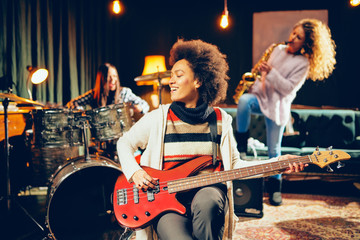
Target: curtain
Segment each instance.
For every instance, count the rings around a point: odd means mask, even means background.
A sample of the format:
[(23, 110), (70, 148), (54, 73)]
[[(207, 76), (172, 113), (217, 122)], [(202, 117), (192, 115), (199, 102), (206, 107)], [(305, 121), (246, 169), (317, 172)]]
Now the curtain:
[(35, 86), (30, 83), (30, 89), (34, 100), (44, 103), (63, 105), (73, 98), (92, 88), (95, 81), (96, 68), (101, 64), (101, 38), (97, 37), (99, 30), (106, 20), (103, 15), (107, 11), (97, 11), (104, 8), (102, 1), (66, 0), (1, 0), (0, 5), (0, 73), (2, 92), (7, 92), (7, 86), (12, 87), (12, 93), (25, 98), (30, 98), (27, 89), (27, 80), (29, 73), (26, 68), (27, 66), (44, 67), (50, 71), (47, 81)]

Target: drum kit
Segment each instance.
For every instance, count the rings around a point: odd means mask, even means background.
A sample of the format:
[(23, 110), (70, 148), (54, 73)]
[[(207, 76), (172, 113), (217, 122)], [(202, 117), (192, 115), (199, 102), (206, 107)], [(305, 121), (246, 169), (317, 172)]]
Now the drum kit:
[[(18, 170), (9, 172), (12, 164), (9, 157), (16, 155), (11, 152), (9, 143), (10, 137), (19, 136), (24, 137), (24, 147), (30, 148), (31, 156), (26, 166), (30, 171), (24, 187), (36, 187), (47, 186), (47, 194), (45, 224), (46, 229), (40, 224), (27, 212), (25, 208), (21, 207), (26, 214), (46, 235), (45, 239), (107, 239), (106, 234), (110, 232), (118, 234), (121, 239), (130, 239), (134, 233), (130, 229), (124, 229), (118, 225), (113, 215), (111, 197), (116, 180), (121, 173), (121, 167), (117, 162), (101, 154), (101, 151), (89, 154), (89, 141), (99, 145), (115, 141), (131, 128), (134, 121), (130, 112), (130, 106), (126, 104), (117, 104), (90, 110), (82, 111), (63, 108), (47, 108), (42, 104), (35, 101), (17, 96), (11, 93), (0, 93), (3, 108), (0, 112), (0, 116), (4, 123), (0, 125), (1, 141), (5, 141), (6, 196), (0, 199), (6, 200), (9, 213), (12, 203), (13, 193), (19, 193), (11, 190), (10, 176)], [(160, 91), (162, 85), (167, 83), (163, 82), (164, 78), (170, 77), (170, 71), (136, 77), (134, 81), (149, 85), (158, 82)], [(10, 101), (16, 104), (16, 110), (8, 111)], [(15, 178), (24, 178), (21, 174)], [(88, 137), (90, 132), (92, 138)]]
[[(132, 127), (133, 122), (128, 104), (118, 104), (85, 111), (72, 110), (63, 108), (46, 108), (41, 104), (31, 100), (22, 98), (10, 93), (0, 93), (4, 108), (3, 114), (4, 118), (5, 133), (7, 184), (7, 206), (10, 211), (10, 201), (13, 193), (10, 189), (10, 169), (11, 165), (10, 158), (12, 154), (9, 147), (9, 128), (13, 121), (8, 121), (9, 113), (7, 109), (10, 101), (14, 102), (18, 105), (25, 105), (38, 106), (27, 113), (31, 116), (31, 128), (24, 129), (26, 146), (30, 148), (31, 158), (27, 166), (30, 170), (31, 174), (26, 184), (35, 187), (47, 186), (47, 194), (45, 224), (46, 229), (32, 218), (30, 214), (26, 213), (39, 228), (46, 233), (48, 239), (105, 239), (104, 234), (117, 232), (122, 239), (130, 239), (132, 231), (121, 228), (113, 217), (112, 209), (111, 196), (116, 179), (121, 173), (121, 166), (116, 162), (98, 153), (89, 154), (89, 142), (101, 143), (116, 140)], [(89, 139), (89, 131), (92, 135)], [(25, 176), (15, 176), (20, 178)]]

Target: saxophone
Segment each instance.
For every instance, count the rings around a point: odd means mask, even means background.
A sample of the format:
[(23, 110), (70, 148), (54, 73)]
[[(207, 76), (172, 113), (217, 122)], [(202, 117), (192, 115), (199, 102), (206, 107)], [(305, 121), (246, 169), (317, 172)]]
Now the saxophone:
[(240, 98), (243, 94), (243, 93), (251, 88), (255, 82), (255, 81), (261, 77), (260, 73), (258, 69), (260, 64), (264, 61), (268, 61), (269, 58), (274, 48), (281, 44), (286, 44), (286, 42), (282, 42), (277, 44), (272, 44), (264, 53), (260, 59), (253, 68), (251, 72), (247, 72), (242, 75), (242, 79), (235, 90), (235, 94), (233, 98), (236, 104), (237, 104)]

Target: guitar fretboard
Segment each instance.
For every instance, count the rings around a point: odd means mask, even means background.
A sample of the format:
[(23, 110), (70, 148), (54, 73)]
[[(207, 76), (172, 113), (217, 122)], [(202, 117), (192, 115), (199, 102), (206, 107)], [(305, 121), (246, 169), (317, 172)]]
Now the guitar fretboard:
[(296, 163), (302, 163), (304, 164), (312, 162), (317, 159), (312, 155), (310, 155), (300, 157), (286, 160), (277, 161), (269, 163), (262, 164), (236, 169), (231, 170), (199, 175), (182, 179), (174, 180), (168, 182), (168, 193), (174, 193), (184, 191), (200, 187), (211, 185), (222, 182), (231, 181), (237, 179), (244, 178), (261, 174), (285, 169), (289, 167), (289, 164)]

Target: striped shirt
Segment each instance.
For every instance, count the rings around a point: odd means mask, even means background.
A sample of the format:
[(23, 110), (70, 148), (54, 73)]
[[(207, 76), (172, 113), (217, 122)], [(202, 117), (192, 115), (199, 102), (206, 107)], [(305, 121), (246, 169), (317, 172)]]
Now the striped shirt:
[[(186, 162), (202, 156), (212, 156), (212, 144), (209, 123), (207, 122), (196, 124), (190, 124), (183, 121), (169, 108), (167, 119), (167, 124), (164, 142), (164, 157), (163, 170), (171, 169), (180, 165)], [(217, 158), (221, 159), (219, 150), (219, 146), (222, 129), (222, 120), (220, 111), (218, 108), (214, 108), (217, 119), (217, 140), (218, 154)], [(222, 170), (221, 163), (216, 170)]]

